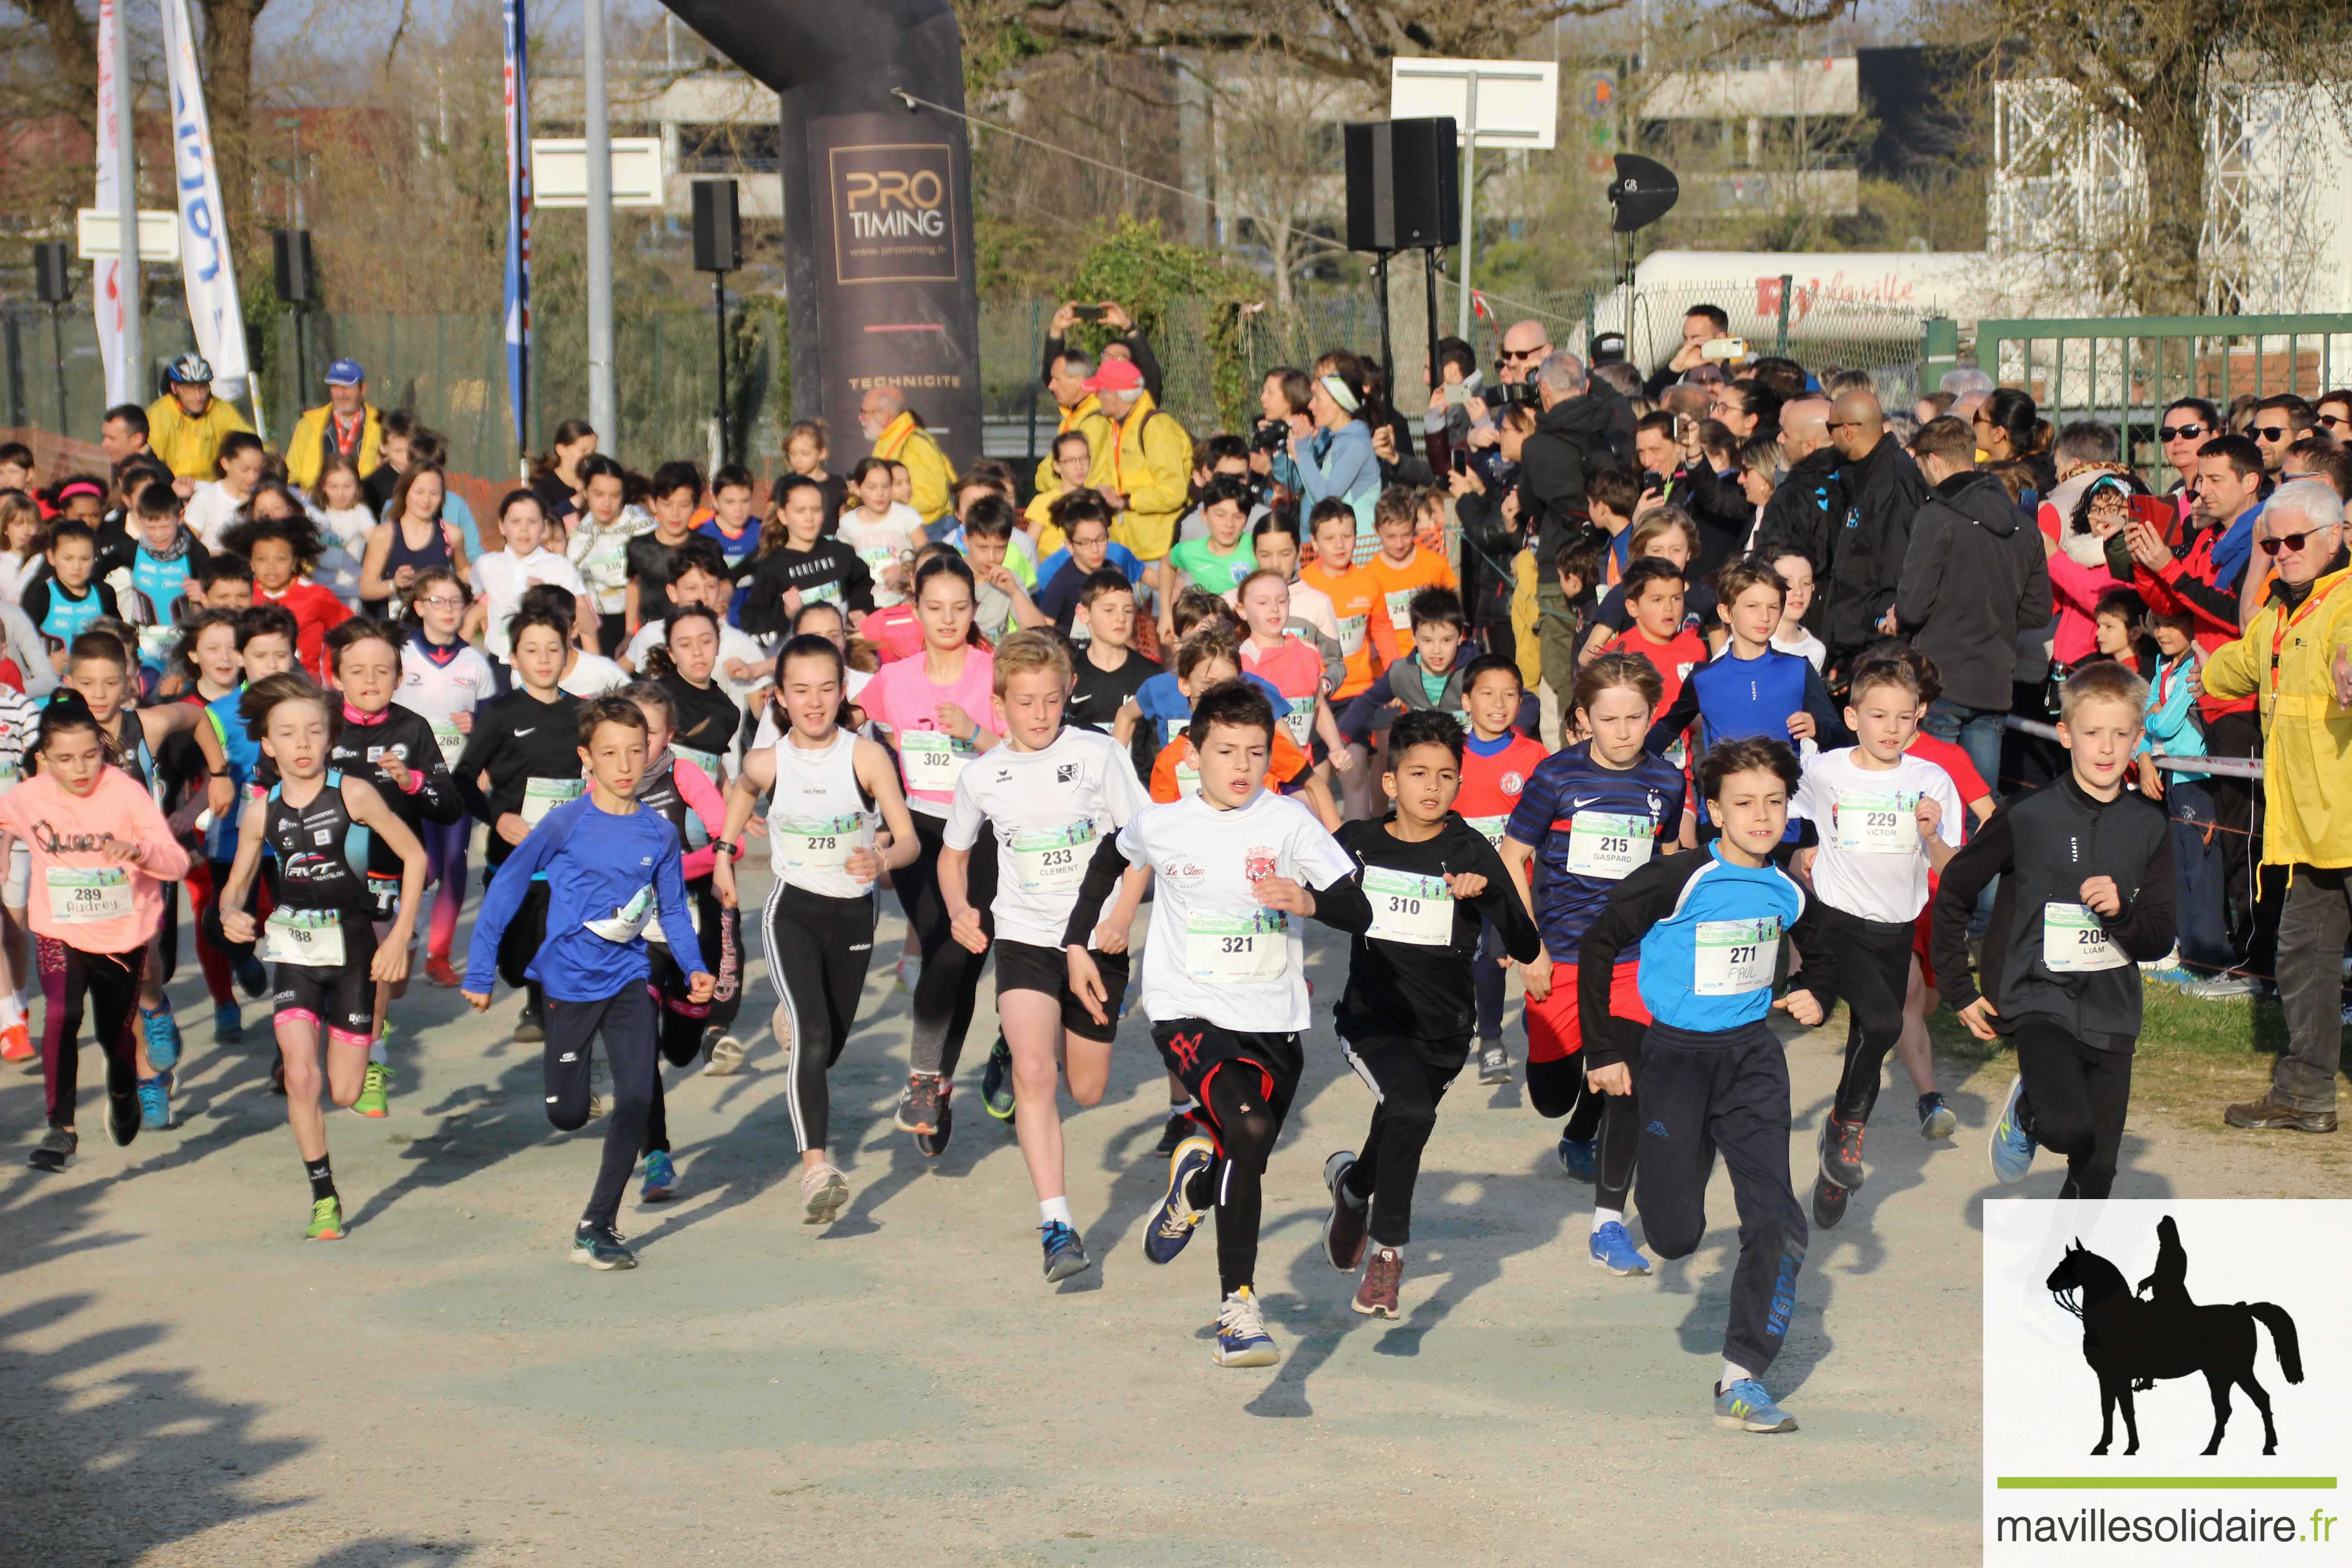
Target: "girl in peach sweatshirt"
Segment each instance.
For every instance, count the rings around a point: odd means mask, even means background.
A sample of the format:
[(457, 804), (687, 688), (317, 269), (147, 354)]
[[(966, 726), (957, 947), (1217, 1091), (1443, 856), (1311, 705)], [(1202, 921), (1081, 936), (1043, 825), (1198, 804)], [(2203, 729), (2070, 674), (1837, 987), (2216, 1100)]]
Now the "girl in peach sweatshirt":
[(41, 1047), (48, 1131), (29, 1157), (35, 1170), (60, 1171), (76, 1152), (77, 1036), (87, 993), (106, 1060), (109, 1133), (117, 1146), (129, 1144), (140, 1130), (134, 1037), (138, 986), (148, 944), (166, 910), (163, 883), (184, 878), (190, 861), (149, 793), (110, 763), (108, 744), (86, 701), (71, 689), (60, 689), (43, 708), (35, 752), (39, 772), (0, 797), (0, 837), (26, 844), (31, 857), (30, 895), (16, 918), (29, 918), (45, 1004)]

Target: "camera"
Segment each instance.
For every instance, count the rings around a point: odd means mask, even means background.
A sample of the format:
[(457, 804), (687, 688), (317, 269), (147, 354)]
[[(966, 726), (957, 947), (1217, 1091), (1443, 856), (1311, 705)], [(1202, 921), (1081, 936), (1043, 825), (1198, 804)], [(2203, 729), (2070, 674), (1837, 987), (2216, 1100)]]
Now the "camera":
[(1283, 450), (1288, 443), (1290, 430), (1287, 422), (1275, 419), (1261, 419), (1254, 428), (1250, 440), (1253, 449), (1271, 454)]
[(1489, 403), (1498, 409), (1518, 406), (1540, 407), (1540, 396), (1538, 387), (1532, 383), (1500, 384), (1492, 388), (1487, 396)]

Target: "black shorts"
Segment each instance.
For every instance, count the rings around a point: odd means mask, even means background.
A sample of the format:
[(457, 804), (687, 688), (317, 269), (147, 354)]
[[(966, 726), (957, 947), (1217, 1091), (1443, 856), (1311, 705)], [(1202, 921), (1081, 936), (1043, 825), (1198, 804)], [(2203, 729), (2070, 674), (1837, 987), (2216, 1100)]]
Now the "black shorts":
[(1023, 991), (1038, 992), (1059, 999), (1062, 1024), (1066, 1033), (1103, 1044), (1114, 1039), (1129, 976), (1129, 960), (1128, 954), (1110, 954), (1089, 949), (1106, 992), (1105, 1011), (1108, 1022), (1098, 1024), (1068, 987), (1066, 950), (1002, 939), (993, 942), (998, 992)]
[(1303, 1075), (1303, 1047), (1297, 1033), (1240, 1033), (1195, 1016), (1154, 1023), (1153, 1038), (1165, 1065), (1191, 1094), (1196, 1105), (1205, 1105), (1207, 1086), (1213, 1074), (1229, 1065), (1244, 1065), (1259, 1072), (1263, 1090), (1278, 1121), (1286, 1114)]
[(362, 910), (345, 910), (341, 919), (345, 962), (340, 968), (331, 969), (281, 963), (273, 965), (275, 1019), (307, 1020), (343, 1043), (373, 1043), (375, 984), (370, 972), (377, 944), (373, 924)]

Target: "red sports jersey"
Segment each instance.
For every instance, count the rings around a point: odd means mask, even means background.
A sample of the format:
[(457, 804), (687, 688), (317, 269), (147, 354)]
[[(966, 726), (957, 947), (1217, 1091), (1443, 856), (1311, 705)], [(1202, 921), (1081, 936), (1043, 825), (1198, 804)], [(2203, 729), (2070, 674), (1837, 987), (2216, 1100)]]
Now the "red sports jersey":
[(1511, 813), (1515, 808), (1527, 781), (1549, 752), (1539, 741), (1514, 733), (1492, 755), (1481, 755), (1475, 736), (1465, 747), (1462, 768), (1462, 781), (1454, 809), (1492, 843), (1498, 845)]
[(1655, 712), (1663, 713), (1673, 705), (1691, 670), (1706, 662), (1711, 655), (1705, 638), (1696, 631), (1685, 626), (1666, 644), (1656, 644), (1635, 625), (1604, 645), (1603, 652), (1633, 652), (1646, 658), (1659, 672), (1664, 688)]
[[(1941, 768), (1949, 775), (1964, 805), (1972, 806), (1978, 800), (1989, 797), (1992, 792), (1962, 747), (1922, 731), (1916, 735), (1906, 749)], [(1950, 834), (1946, 833), (1947, 842), (1958, 842)]]

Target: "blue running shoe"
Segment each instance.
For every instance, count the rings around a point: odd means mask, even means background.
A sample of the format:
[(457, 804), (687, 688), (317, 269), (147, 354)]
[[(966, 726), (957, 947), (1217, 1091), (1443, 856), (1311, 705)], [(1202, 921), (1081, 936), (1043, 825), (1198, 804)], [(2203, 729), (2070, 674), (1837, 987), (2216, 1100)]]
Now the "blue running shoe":
[(2013, 1080), (2001, 1111), (1994, 1122), (1990, 1136), (1990, 1158), (1997, 1179), (2007, 1185), (2021, 1182), (2029, 1173), (2039, 1144), (2022, 1127), (2019, 1119), (2019, 1108), (2023, 1093), (2021, 1075)]
[(2179, 986), (2193, 984), (2202, 978), (2176, 963), (2143, 972), (2145, 978), (2150, 981)]
[(270, 994), (270, 979), (268, 968), (257, 956), (249, 955), (236, 964), (235, 974), (237, 983), (249, 998), (259, 999)]
[(176, 1020), (168, 1007), (153, 1013), (141, 1008), (141, 1021), (150, 1063), (161, 1074), (175, 1066), (181, 1055), (182, 1042)]
[(645, 1176), (640, 1194), (641, 1202), (660, 1202), (674, 1196), (678, 1184), (677, 1175), (669, 1152), (656, 1149), (647, 1154), (645, 1161)]
[(141, 1126), (143, 1131), (162, 1131), (172, 1126), (170, 1096), (173, 1076), (168, 1072), (159, 1072), (156, 1076), (140, 1080), (136, 1090), (139, 1103)]
[(1090, 1268), (1090, 1260), (1085, 1252), (1079, 1236), (1072, 1226), (1058, 1220), (1051, 1220), (1041, 1226), (1045, 1280), (1050, 1284), (1056, 1283)]
[(990, 1115), (1002, 1121), (1011, 1121), (1016, 1108), (1012, 1079), (1013, 1062), (1009, 1046), (1001, 1037), (988, 1058), (982, 1077), (982, 1090), (984, 1104)]
[(1589, 1258), (1593, 1266), (1602, 1268), (1616, 1276), (1649, 1275), (1650, 1263), (1633, 1243), (1622, 1222), (1609, 1221), (1590, 1235)]
[(1746, 1377), (1717, 1390), (1713, 1403), (1716, 1424), (1759, 1434), (1775, 1434), (1797, 1431), (1798, 1426), (1792, 1417), (1774, 1404), (1768, 1391), (1755, 1379)]
[(1278, 1350), (1267, 1331), (1252, 1287), (1243, 1286), (1225, 1298), (1221, 1308), (1218, 1331), (1212, 1355), (1218, 1365), (1231, 1367), (1256, 1367), (1275, 1365), (1279, 1358)]
[(1559, 1141), (1557, 1152), (1559, 1165), (1570, 1179), (1584, 1183), (1593, 1183), (1596, 1178), (1595, 1142), (1589, 1140), (1575, 1140), (1564, 1134)]
[(224, 1043), (240, 1043), (244, 1037), (240, 1006), (233, 1001), (215, 1008), (214, 1025), (215, 1040)]
[(1181, 1253), (1207, 1211), (1193, 1206), (1185, 1192), (1191, 1180), (1211, 1170), (1215, 1159), (1213, 1143), (1207, 1137), (1196, 1135), (1181, 1142), (1171, 1158), (1167, 1193), (1147, 1226), (1141, 1242), (1147, 1260), (1157, 1265), (1168, 1264)]

